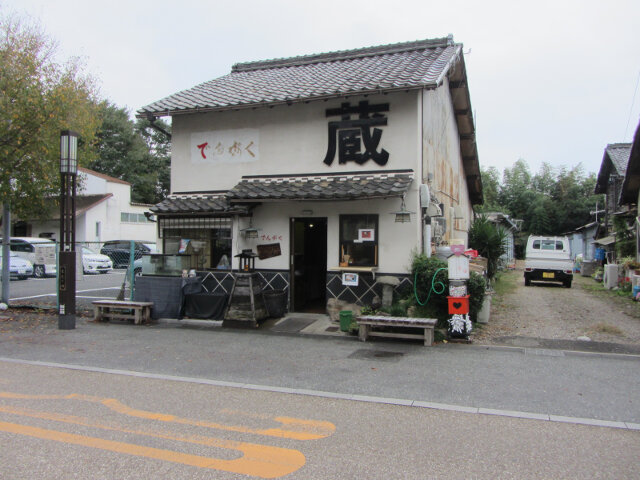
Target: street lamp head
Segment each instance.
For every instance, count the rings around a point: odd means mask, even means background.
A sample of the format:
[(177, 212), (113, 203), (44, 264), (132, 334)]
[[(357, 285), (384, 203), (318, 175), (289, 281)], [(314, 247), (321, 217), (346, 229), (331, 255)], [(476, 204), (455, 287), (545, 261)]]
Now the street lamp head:
[(76, 132), (69, 130), (62, 130), (60, 136), (60, 172), (64, 174), (77, 175), (77, 155), (78, 135)]

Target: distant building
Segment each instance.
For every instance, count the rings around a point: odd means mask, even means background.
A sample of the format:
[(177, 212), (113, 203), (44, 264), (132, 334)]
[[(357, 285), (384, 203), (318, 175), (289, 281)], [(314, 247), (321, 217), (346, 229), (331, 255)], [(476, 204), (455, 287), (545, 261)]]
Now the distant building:
[(499, 226), (505, 231), (506, 235), (504, 243), (505, 253), (500, 258), (500, 260), (504, 266), (511, 268), (515, 267), (516, 254), (515, 249), (515, 234), (519, 229), (519, 223), (522, 221), (511, 219), (509, 215), (498, 212), (491, 212), (484, 214), (488, 220)]
[(612, 233), (612, 216), (617, 213), (620, 213), (620, 198), (623, 183), (627, 170), (632, 143), (615, 143), (606, 146), (598, 175), (594, 193), (605, 195), (605, 215), (603, 223), (605, 227), (605, 233)]
[[(120, 239), (156, 242), (156, 224), (149, 221), (145, 215), (152, 205), (131, 203), (131, 183), (86, 168), (78, 167), (78, 194), (76, 200), (76, 242), (101, 242)], [(15, 222), (12, 228), (12, 236), (21, 236), (59, 239), (59, 209), (55, 200), (51, 199), (48, 220), (28, 220)]]
[(640, 219), (638, 216), (638, 205), (640, 205), (640, 123), (636, 130), (631, 149), (626, 174), (622, 186), (622, 191), (620, 199), (620, 203), (628, 207), (635, 215), (634, 227), (636, 234), (636, 251), (637, 260), (640, 260), (640, 230)]

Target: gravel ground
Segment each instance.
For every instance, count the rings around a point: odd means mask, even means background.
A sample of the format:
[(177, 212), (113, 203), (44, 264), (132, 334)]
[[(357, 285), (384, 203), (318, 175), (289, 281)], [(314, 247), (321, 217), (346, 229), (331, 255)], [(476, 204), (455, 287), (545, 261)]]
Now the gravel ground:
[[(640, 303), (633, 302), (629, 296), (621, 297), (614, 292), (606, 291), (590, 277), (583, 277), (578, 274), (574, 275), (573, 287), (568, 289), (556, 284), (544, 283), (534, 283), (529, 287), (524, 286), (522, 262), (518, 262), (516, 269), (505, 274), (505, 280), (515, 282), (515, 288), (504, 295), (494, 297), (489, 323), (478, 328), (474, 339), (475, 343), (494, 344), (504, 343), (504, 337), (532, 337), (559, 340), (577, 340), (581, 337), (586, 337), (595, 342), (605, 342), (623, 344), (640, 345)], [(592, 290), (593, 286), (598, 287), (597, 291)]]

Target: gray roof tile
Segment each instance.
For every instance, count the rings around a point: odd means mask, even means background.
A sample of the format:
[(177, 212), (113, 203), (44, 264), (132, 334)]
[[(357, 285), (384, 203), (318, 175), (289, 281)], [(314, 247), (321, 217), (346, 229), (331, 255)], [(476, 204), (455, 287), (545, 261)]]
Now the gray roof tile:
[(238, 202), (245, 200), (354, 200), (394, 196), (398, 196), (407, 191), (413, 179), (413, 171), (404, 171), (400, 173), (331, 175), (333, 176), (265, 177), (245, 177), (233, 188), (227, 194), (230, 200)]
[(617, 143), (607, 145), (606, 149), (606, 153), (611, 160), (615, 168), (618, 175), (625, 176), (628, 164), (631, 151), (632, 143)]
[(173, 194), (166, 198), (166, 199), (150, 208), (150, 210), (160, 215), (181, 214), (214, 214), (223, 216), (238, 213), (245, 213), (244, 211), (239, 212), (237, 207), (231, 208), (225, 194), (214, 194), (210, 195), (206, 194), (187, 194), (183, 195), (179, 194)]
[(138, 115), (169, 115), (205, 110), (221, 110), (232, 108), (299, 101), (397, 89), (435, 87), (447, 71), (449, 63), (461, 50), (461, 44), (454, 44), (450, 38), (427, 40), (290, 58), (237, 64), (233, 66), (231, 73), (170, 96), (146, 106), (138, 111)]

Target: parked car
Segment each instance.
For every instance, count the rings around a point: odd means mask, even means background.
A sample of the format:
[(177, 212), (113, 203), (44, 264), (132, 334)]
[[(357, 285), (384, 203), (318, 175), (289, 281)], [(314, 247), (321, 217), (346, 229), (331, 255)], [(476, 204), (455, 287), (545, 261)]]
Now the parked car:
[(524, 274), (525, 286), (529, 286), (532, 281), (561, 282), (565, 287), (570, 288), (572, 283), (573, 275), (573, 262), (571, 258), (570, 245), (568, 237), (551, 237), (530, 235), (527, 242)]
[[(114, 241), (106, 241), (101, 249), (100, 253), (107, 256), (112, 260), (113, 268), (128, 268), (130, 259), (131, 240), (114, 240)], [(151, 242), (134, 241), (134, 260), (141, 258), (143, 254), (152, 253), (155, 249), (155, 243)]]
[(87, 247), (83, 246), (82, 249), (82, 255), (83, 271), (85, 274), (94, 273), (100, 273), (104, 274), (113, 269), (113, 262), (108, 256), (97, 253)]
[(56, 275), (56, 246), (55, 242), (47, 238), (25, 237), (12, 237), (10, 240), (10, 250), (20, 257), (30, 262), (33, 266), (33, 275), (39, 278)]
[[(9, 270), (10, 278), (24, 280), (33, 275), (33, 266), (31, 262), (20, 257), (16, 253), (12, 252), (10, 253)], [(3, 262), (2, 259), (2, 255), (0, 252), (0, 270), (2, 267)]]

